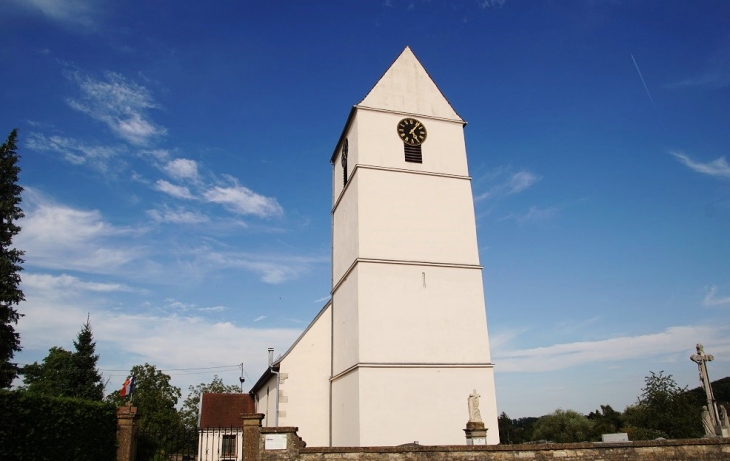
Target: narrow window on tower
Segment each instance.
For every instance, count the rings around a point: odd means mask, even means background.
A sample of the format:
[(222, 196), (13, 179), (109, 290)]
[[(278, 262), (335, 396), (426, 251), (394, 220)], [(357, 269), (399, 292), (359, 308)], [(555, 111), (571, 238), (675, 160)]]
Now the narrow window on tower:
[(348, 178), (347, 164), (348, 150), (348, 139), (346, 138), (343, 144), (341, 156), (341, 161), (343, 169), (343, 187), (346, 186)]

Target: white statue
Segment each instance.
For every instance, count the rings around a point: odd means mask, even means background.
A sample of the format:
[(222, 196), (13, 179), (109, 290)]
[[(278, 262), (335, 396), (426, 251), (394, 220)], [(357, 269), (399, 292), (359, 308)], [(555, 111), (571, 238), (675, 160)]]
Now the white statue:
[(703, 426), (705, 430), (705, 437), (715, 437), (715, 425), (712, 417), (708, 409), (708, 405), (704, 405), (702, 412), (702, 418)]
[(472, 394), (469, 395), (468, 400), (469, 422), (483, 422), (481, 416), (479, 408), (479, 398), (480, 396), (477, 392), (475, 388)]
[(720, 420), (721, 426), (728, 427), (730, 427), (730, 422), (728, 416), (727, 410), (724, 406), (720, 405), (719, 408)]

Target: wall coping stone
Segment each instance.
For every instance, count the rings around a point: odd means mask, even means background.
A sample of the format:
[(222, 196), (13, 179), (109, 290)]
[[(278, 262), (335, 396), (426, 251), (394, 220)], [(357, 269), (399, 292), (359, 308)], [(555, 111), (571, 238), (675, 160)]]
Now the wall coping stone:
[[(397, 446), (365, 447), (308, 447), (300, 449), (300, 453), (391, 453), (416, 452), (463, 452), (467, 451), (480, 452), (528, 451), (568, 450), (583, 449), (604, 449), (627, 448), (680, 446), (695, 445), (730, 445), (730, 438), (702, 438), (700, 439), (676, 439), (641, 441), (619, 442), (614, 443), (605, 442), (560, 443), (526, 444), (472, 445), (451, 445), (433, 446), (419, 445)], [(261, 428), (265, 429), (288, 429), (280, 432), (288, 432), (289, 428)]]
[(294, 433), (298, 432), (299, 428), (297, 427), (278, 426), (276, 427), (261, 427), (261, 434), (284, 433), (290, 433), (294, 432)]

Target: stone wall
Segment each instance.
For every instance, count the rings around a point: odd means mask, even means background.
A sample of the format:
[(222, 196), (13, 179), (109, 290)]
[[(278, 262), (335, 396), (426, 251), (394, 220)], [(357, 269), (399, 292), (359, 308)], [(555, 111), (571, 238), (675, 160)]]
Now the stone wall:
[(395, 447), (331, 448), (304, 448), (299, 450), (298, 461), (333, 461), (337, 460), (368, 461), (462, 461), (487, 460), (530, 460), (537, 461), (561, 459), (575, 461), (601, 460), (606, 461), (683, 461), (687, 460), (706, 461), (730, 460), (730, 439), (692, 439), (688, 440), (649, 441), (621, 443), (599, 443), (477, 446), (419, 446)]
[(537, 444), (470, 446), (465, 445), (445, 446), (425, 446), (413, 445), (394, 447), (308, 447), (298, 436), (296, 427), (258, 428), (259, 438), (248, 438), (259, 450), (258, 456), (246, 457), (244, 461), (456, 461), (505, 460), (535, 461), (552, 460), (581, 461), (730, 461), (730, 438), (643, 441), (615, 443)]

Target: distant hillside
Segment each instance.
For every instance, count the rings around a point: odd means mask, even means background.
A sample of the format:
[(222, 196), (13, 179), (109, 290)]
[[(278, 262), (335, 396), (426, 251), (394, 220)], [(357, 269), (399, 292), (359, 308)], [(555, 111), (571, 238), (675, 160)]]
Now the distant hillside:
[[(727, 408), (730, 408), (730, 376), (712, 382), (712, 387), (715, 398), (718, 404), (721, 404)], [(706, 397), (704, 389), (698, 387), (687, 391), (687, 393), (693, 396), (700, 405), (706, 405)]]

